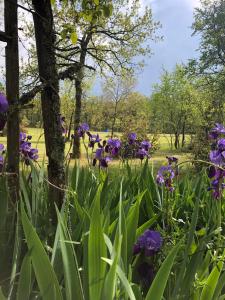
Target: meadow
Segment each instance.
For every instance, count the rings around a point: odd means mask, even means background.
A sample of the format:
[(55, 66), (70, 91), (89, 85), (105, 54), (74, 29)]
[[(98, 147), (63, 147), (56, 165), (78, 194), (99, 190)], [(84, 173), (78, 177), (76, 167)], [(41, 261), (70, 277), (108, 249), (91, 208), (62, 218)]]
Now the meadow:
[[(190, 154), (186, 151), (171, 149), (170, 146), (170, 135), (166, 134), (159, 134), (158, 137), (159, 137), (157, 142), (158, 148), (152, 156), (151, 160), (155, 165), (159, 166), (166, 162), (166, 156), (168, 155), (170, 156), (174, 155), (178, 158), (180, 162), (190, 159)], [(32, 146), (38, 149), (39, 158), (38, 161), (41, 162), (45, 157), (45, 150), (44, 133), (42, 128), (28, 128), (30, 127), (24, 129), (24, 132), (32, 136)], [(87, 164), (85, 147), (81, 142), (81, 157), (79, 162), (82, 166)], [(96, 135), (97, 133), (101, 136), (102, 140), (106, 140), (110, 138), (110, 133), (105, 132), (91, 132)], [(67, 142), (65, 146), (65, 153), (71, 152), (70, 146), (70, 142)], [(0, 143), (6, 145), (6, 137), (0, 136)], [(115, 137), (121, 137), (121, 133), (115, 133)], [(187, 144), (191, 136), (187, 135)], [(134, 164), (139, 164), (139, 160), (135, 160)], [(86, 137), (84, 142), (88, 143), (88, 138)], [(114, 165), (118, 165), (119, 162), (113, 162)], [(151, 140), (152, 135), (149, 135), (149, 139)]]

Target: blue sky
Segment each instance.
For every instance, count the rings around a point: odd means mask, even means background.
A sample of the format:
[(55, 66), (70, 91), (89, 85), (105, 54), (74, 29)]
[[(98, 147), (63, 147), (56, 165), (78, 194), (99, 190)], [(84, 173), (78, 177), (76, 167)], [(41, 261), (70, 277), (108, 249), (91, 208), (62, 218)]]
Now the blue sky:
[[(199, 0), (142, 0), (143, 5), (151, 5), (153, 12), (153, 16), (156, 21), (160, 21), (162, 27), (158, 33), (163, 36), (163, 41), (151, 45), (154, 53), (150, 58), (145, 58), (146, 65), (142, 72), (138, 76), (138, 84), (136, 90), (148, 96), (150, 95), (153, 84), (159, 81), (163, 68), (167, 70), (171, 70), (175, 67), (176, 63), (186, 62), (187, 60), (198, 56), (197, 50), (199, 43), (199, 37), (195, 36), (191, 36), (192, 32), (191, 25), (193, 21), (193, 9), (199, 5)], [(93, 92), (96, 94), (100, 94), (100, 87), (98, 83), (94, 88)]]
[[(194, 7), (198, 6), (200, 0), (142, 0), (142, 6), (150, 5), (152, 8), (153, 16), (156, 21), (160, 21), (162, 28), (158, 31), (158, 35), (163, 36), (164, 40), (157, 43), (152, 43), (151, 47), (154, 53), (150, 58), (145, 58), (146, 65), (142, 72), (138, 76), (138, 82), (136, 90), (148, 96), (149, 96), (152, 90), (152, 84), (159, 82), (162, 69), (171, 70), (175, 67), (176, 63), (186, 62), (187, 60), (198, 56), (198, 52), (196, 51), (199, 45), (199, 37), (191, 37), (192, 32), (191, 25), (193, 21), (193, 15)], [(97, 95), (101, 93), (101, 83), (98, 77), (91, 93)], [(0, 66), (2, 66), (4, 61), (3, 57), (4, 53), (3, 43), (0, 44)], [(22, 48), (20, 52), (24, 52)]]

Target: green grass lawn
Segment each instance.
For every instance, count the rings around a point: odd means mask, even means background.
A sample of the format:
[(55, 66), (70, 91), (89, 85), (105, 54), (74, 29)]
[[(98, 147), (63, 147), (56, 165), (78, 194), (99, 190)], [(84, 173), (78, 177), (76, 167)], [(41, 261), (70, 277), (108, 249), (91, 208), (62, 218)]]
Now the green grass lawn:
[[(189, 155), (188, 153), (179, 151), (171, 150), (170, 145), (170, 136), (165, 134), (161, 135), (160, 135), (158, 143), (159, 143), (159, 148), (153, 155), (151, 160), (154, 162), (154, 166), (158, 167), (157, 166), (165, 162), (166, 162), (166, 156), (169, 155), (174, 155), (178, 158), (180, 162), (184, 161), (188, 159)], [(42, 128), (27, 128), (26, 131), (27, 134), (32, 135), (32, 146), (38, 148), (39, 152), (39, 160), (42, 161), (45, 156), (45, 151), (44, 132)], [(86, 164), (86, 154), (85, 149), (83, 143), (81, 146), (81, 158), (80, 163), (82, 164)], [(100, 136), (102, 139), (106, 139), (110, 137), (110, 133), (104, 132), (99, 132)], [(70, 142), (67, 142), (66, 145), (65, 153), (67, 154), (70, 148)], [(0, 143), (2, 143), (6, 145), (6, 137), (0, 137)], [(135, 164), (140, 164), (140, 160), (133, 160), (132, 164), (137, 165)], [(116, 162), (110, 163), (113, 165), (118, 165), (118, 161), (114, 161)], [(117, 132), (116, 136), (120, 136), (122, 134), (118, 133)], [(189, 139), (189, 137), (186, 138)]]

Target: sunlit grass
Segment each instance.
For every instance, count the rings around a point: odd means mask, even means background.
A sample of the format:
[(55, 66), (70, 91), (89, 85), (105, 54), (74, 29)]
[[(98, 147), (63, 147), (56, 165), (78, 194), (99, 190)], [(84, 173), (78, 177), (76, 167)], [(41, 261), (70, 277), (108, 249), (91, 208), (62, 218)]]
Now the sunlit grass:
[[(156, 167), (166, 162), (166, 156), (171, 155), (175, 155), (179, 160), (181, 162), (188, 160), (189, 155), (188, 153), (174, 150), (175, 149), (171, 150), (170, 141), (170, 135), (166, 134), (162, 134), (164, 135), (159, 135), (159, 139), (158, 142), (159, 148), (153, 155), (151, 159), (154, 163), (155, 168)], [(26, 128), (26, 133), (32, 136), (32, 147), (38, 148), (39, 154), (39, 161), (42, 161), (45, 157), (45, 151), (44, 132), (42, 128)], [(87, 161), (85, 147), (81, 141), (81, 154), (80, 165), (86, 165)], [(99, 132), (100, 137), (103, 139), (107, 139), (110, 137), (110, 133), (106, 132)], [(65, 152), (66, 154), (70, 151), (70, 142), (66, 142)], [(131, 165), (141, 165), (140, 160), (133, 160)], [(0, 137), (0, 143), (6, 144), (6, 137)], [(115, 161), (111, 163), (112, 167), (114, 166), (118, 166), (119, 162)], [(121, 133), (114, 134), (118, 137), (121, 137)], [(188, 136), (187, 135), (187, 143), (191, 137)], [(88, 142), (87, 137), (84, 142)], [(92, 132), (95, 133), (97, 132)]]

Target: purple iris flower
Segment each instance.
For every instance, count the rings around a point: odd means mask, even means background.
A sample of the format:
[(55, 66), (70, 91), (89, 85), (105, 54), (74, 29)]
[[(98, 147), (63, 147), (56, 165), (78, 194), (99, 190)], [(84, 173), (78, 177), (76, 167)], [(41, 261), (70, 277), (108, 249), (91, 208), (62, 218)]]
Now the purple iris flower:
[(220, 184), (220, 180), (216, 179), (214, 179), (211, 183), (211, 187), (208, 188), (209, 191), (210, 189), (213, 193), (212, 194), (214, 199), (219, 199), (221, 195), (222, 191), (223, 188), (224, 190), (224, 187)]
[(129, 133), (128, 136), (128, 140), (129, 144), (134, 144), (134, 142), (135, 142), (137, 138), (137, 134), (135, 133)]
[(80, 125), (77, 132), (78, 132), (78, 136), (80, 137), (84, 137), (85, 133), (89, 131), (89, 125), (86, 123), (84, 123)]
[(222, 152), (219, 150), (213, 150), (209, 152), (211, 153), (210, 154), (209, 157), (211, 162), (219, 166), (223, 165), (225, 157), (225, 151), (222, 151)]
[(100, 143), (101, 139), (100, 140), (99, 134), (95, 135), (90, 133), (88, 134), (89, 138), (89, 146), (90, 148), (94, 148), (95, 144), (96, 144)]
[(145, 140), (141, 142), (141, 148), (146, 149), (144, 150), (149, 151), (150, 149), (151, 147), (152, 149), (152, 145), (149, 141)]
[(174, 192), (173, 181), (173, 180), (177, 172), (177, 171), (173, 169), (171, 165), (167, 165), (169, 166), (162, 166), (158, 171), (156, 179), (157, 184), (162, 185), (164, 184), (167, 189), (172, 192), (173, 190)]
[(213, 139), (217, 139), (219, 135), (224, 134), (225, 134), (225, 128), (222, 124), (216, 123), (214, 128), (210, 131), (209, 136), (209, 137)]
[(105, 150), (108, 154), (108, 152), (111, 153), (112, 156), (117, 156), (119, 153), (119, 151), (121, 147), (121, 141), (119, 139), (115, 138), (112, 138), (108, 140), (107, 143), (106, 148), (105, 146)]
[(25, 141), (27, 136), (26, 137), (26, 133), (22, 132), (20, 132), (19, 137), (20, 142), (21, 141)]
[(100, 167), (105, 168), (109, 167), (108, 166), (108, 164), (112, 159), (113, 158), (106, 156), (108, 157), (105, 157), (101, 159), (100, 159), (99, 163), (100, 161)]
[(30, 141), (32, 138), (32, 136), (30, 135), (27, 136), (25, 133), (21, 132), (20, 135), (19, 139), (20, 141), (20, 151), (22, 158), (25, 162), (25, 164), (29, 165), (30, 161), (31, 160), (35, 161), (37, 160), (39, 156), (38, 155), (38, 149), (34, 148), (32, 148), (32, 145)]
[(177, 164), (178, 160), (178, 158), (174, 157), (170, 157), (168, 156), (166, 157), (168, 161), (169, 166), (170, 165), (174, 164), (172, 163)]
[(152, 256), (159, 251), (162, 245), (162, 239), (161, 234), (157, 231), (151, 230), (149, 229), (145, 231), (144, 234), (139, 237), (133, 249), (133, 254), (135, 255), (141, 252), (142, 251), (144, 251), (145, 256)]
[(223, 151), (225, 150), (225, 139), (220, 139), (220, 141), (219, 139), (217, 143), (218, 149), (218, 150), (222, 152)]
[(208, 169), (208, 176), (209, 178), (213, 178), (216, 174), (216, 167), (214, 166), (210, 166)]
[[(208, 168), (208, 177), (212, 180), (211, 182), (211, 186), (207, 189), (213, 191), (213, 194), (212, 194), (215, 199), (219, 199), (222, 195), (222, 191), (223, 191), (225, 184), (224, 186), (225, 171), (220, 168), (225, 168), (225, 139), (221, 138), (212, 145), (212, 149), (214, 149), (210, 151), (209, 157), (210, 161), (215, 165)], [(211, 136), (213, 135), (213, 139), (217, 139), (220, 134), (225, 134), (225, 128), (221, 125), (217, 123), (215, 128), (211, 131)]]
[(103, 157), (104, 149), (105, 148), (98, 148), (95, 153), (95, 157), (98, 161), (99, 160)]
[(108, 139), (107, 143), (110, 147), (114, 148), (115, 147), (120, 148), (121, 146), (121, 141), (119, 139), (115, 138), (111, 138), (109, 139)]
[(108, 167), (108, 163), (112, 160), (112, 158), (108, 156), (104, 156), (105, 150), (104, 152), (104, 148), (98, 148), (95, 153), (95, 157), (93, 161), (93, 165), (96, 165), (96, 162), (99, 161), (99, 166), (103, 168), (107, 168)]
[(137, 153), (137, 157), (141, 159), (142, 161), (145, 157), (149, 157), (149, 155), (148, 151), (146, 151), (146, 150), (142, 148), (143, 149), (138, 149)]
[(0, 93), (0, 113), (6, 113), (8, 109), (9, 105), (7, 100), (4, 94), (2, 93)]
[(220, 198), (222, 194), (222, 190), (225, 188), (225, 184), (223, 183), (225, 175), (225, 171), (219, 168), (216, 168), (216, 166), (210, 166), (208, 173), (208, 177), (212, 179), (211, 184), (211, 186), (207, 189), (213, 191), (213, 196), (215, 199), (219, 199)]
[(38, 155), (38, 149), (34, 148), (31, 148), (29, 152), (28, 153), (29, 158), (33, 160), (37, 160), (39, 156)]

